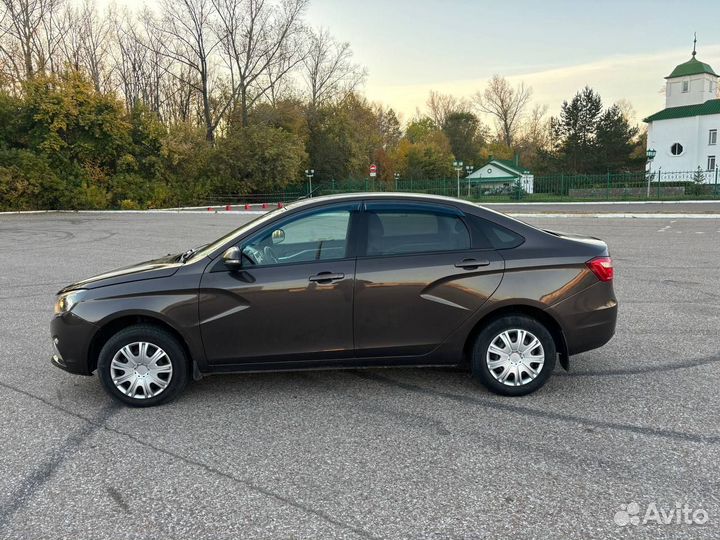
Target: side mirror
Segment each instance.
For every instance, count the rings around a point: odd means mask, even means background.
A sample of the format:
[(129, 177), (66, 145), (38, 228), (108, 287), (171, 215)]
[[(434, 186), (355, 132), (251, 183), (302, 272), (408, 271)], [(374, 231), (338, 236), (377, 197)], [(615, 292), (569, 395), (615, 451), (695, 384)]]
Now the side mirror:
[(240, 268), (242, 264), (242, 254), (240, 248), (236, 247), (232, 247), (227, 249), (224, 253), (222, 257), (224, 264), (228, 267), (232, 269)]
[(276, 229), (278, 230), (274, 230), (271, 236), (272, 242), (274, 244), (278, 244), (282, 243), (285, 239), (285, 233), (283, 229)]

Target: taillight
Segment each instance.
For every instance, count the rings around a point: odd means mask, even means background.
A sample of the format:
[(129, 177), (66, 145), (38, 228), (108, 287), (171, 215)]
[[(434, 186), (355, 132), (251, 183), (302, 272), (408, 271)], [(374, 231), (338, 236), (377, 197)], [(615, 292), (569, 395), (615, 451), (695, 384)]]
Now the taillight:
[(614, 274), (612, 259), (607, 256), (600, 256), (592, 259), (586, 263), (587, 267), (593, 272), (600, 281), (607, 282), (612, 281)]

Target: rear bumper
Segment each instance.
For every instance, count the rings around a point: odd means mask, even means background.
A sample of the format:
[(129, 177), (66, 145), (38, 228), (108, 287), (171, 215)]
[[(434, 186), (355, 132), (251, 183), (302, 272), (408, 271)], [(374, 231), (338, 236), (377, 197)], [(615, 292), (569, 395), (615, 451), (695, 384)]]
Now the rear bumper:
[(597, 282), (583, 291), (555, 305), (551, 309), (554, 316), (561, 322), (567, 345), (569, 355), (577, 354), (604, 346), (614, 336), (617, 320), (618, 306), (611, 283), (603, 282)]
[(51, 357), (51, 363), (55, 366), (71, 373), (83, 375), (93, 374), (89, 367), (88, 356), (89, 344), (97, 329), (96, 326), (70, 312), (53, 317), (50, 327), (53, 350)]

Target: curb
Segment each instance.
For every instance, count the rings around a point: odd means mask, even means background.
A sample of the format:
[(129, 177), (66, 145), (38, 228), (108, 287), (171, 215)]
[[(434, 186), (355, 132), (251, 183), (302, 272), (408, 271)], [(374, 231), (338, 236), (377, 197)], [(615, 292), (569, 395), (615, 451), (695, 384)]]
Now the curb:
[(582, 218), (635, 219), (716, 219), (720, 220), (720, 213), (716, 214), (705, 213), (701, 214), (696, 213), (692, 214), (674, 213), (579, 213), (529, 213), (507, 212), (506, 215), (517, 218)]

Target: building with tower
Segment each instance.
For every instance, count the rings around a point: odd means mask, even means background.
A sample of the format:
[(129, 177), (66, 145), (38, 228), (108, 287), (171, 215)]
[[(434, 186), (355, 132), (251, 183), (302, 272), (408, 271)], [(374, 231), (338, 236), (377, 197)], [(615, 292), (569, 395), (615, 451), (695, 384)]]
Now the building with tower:
[[(718, 133), (720, 129), (720, 96), (718, 92), (718, 82), (720, 78), (711, 66), (697, 59), (696, 45), (694, 46), (690, 60), (677, 66), (666, 78), (666, 101), (664, 109), (646, 118), (648, 125), (648, 151), (655, 150), (655, 156), (651, 164), (652, 172), (660, 170), (664, 173), (679, 171), (695, 171), (699, 168), (703, 171), (713, 173), (705, 177), (714, 177), (715, 170), (720, 164), (720, 149)], [(667, 179), (673, 179), (670, 174)]]

